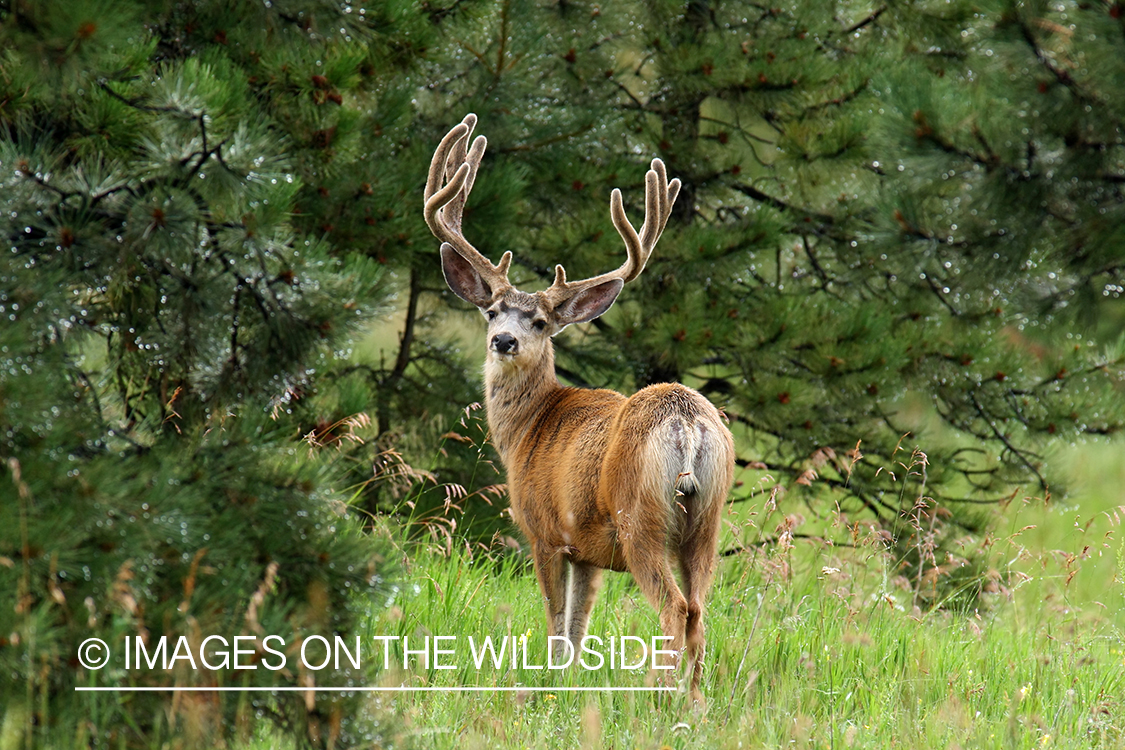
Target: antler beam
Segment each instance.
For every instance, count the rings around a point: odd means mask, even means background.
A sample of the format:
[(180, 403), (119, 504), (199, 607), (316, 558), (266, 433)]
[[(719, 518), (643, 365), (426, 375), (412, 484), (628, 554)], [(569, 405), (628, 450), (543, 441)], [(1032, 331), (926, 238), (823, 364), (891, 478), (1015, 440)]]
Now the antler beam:
[(511, 251), (505, 252), (498, 265), (494, 265), (468, 242), (462, 234), (462, 219), (464, 207), (475, 180), (476, 174), (487, 145), (486, 137), (478, 136), (468, 148), (468, 142), (477, 121), (476, 115), (470, 113), (442, 139), (432, 158), (424, 194), (424, 217), (433, 234), (443, 242), (443, 251), (447, 244), (473, 266), (494, 291), (509, 286), (508, 271), (512, 257)]
[(646, 206), (645, 221), (638, 234), (625, 214), (621, 191), (615, 188), (612, 192), (610, 202), (611, 218), (626, 246), (627, 258), (624, 264), (614, 271), (579, 281), (567, 282), (565, 270), (561, 264), (556, 266), (555, 281), (546, 293), (550, 299), (564, 299), (572, 296), (577, 292), (616, 279), (626, 284), (640, 275), (665, 227), (682, 184), (677, 177), (668, 182), (665, 164), (658, 158), (652, 160), (646, 179), (645, 202)]

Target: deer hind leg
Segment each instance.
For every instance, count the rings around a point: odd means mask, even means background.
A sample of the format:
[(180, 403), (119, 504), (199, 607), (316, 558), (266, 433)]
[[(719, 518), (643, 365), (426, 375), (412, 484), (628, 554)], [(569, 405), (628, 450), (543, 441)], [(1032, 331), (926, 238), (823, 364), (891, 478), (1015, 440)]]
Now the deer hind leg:
[(706, 644), (703, 618), (707, 594), (711, 586), (715, 571), (722, 502), (722, 498), (704, 505), (702, 513), (696, 514), (700, 508), (694, 501), (689, 506), (692, 511), (689, 516), (687, 528), (679, 547), (681, 573), (687, 601), (687, 616), (685, 634), (685, 655), (691, 671), (691, 699), (702, 704), (703, 697), (699, 687), (703, 670)]
[(571, 563), (569, 588), (567, 598), (565, 635), (573, 647), (575, 658), (581, 653), (581, 643), (586, 633), (590, 615), (602, 578), (602, 570), (592, 565), (581, 563)]
[[(559, 550), (532, 543), (533, 562), (545, 604), (549, 636), (566, 635), (567, 574), (568, 562)], [(563, 657), (561, 644), (555, 644), (556, 650), (555, 657)]]
[[(620, 540), (627, 565), (641, 591), (653, 607), (658, 611), (661, 630), (666, 639), (661, 649), (683, 654), (688, 608), (688, 603), (676, 582), (666, 548), (668, 535), (663, 512), (655, 514), (644, 513), (642, 518), (622, 518)], [(657, 505), (649, 504), (648, 507), (664, 508), (665, 502), (661, 499)], [(661, 666), (678, 666), (678, 656), (675, 664)], [(641, 502), (637, 507), (646, 507)]]

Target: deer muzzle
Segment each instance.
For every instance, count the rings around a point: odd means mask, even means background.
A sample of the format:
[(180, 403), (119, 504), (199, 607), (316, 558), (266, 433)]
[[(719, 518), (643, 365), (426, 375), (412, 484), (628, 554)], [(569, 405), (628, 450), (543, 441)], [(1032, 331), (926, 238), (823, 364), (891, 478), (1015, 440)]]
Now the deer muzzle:
[(493, 336), (491, 343), (491, 347), (494, 352), (505, 355), (514, 355), (518, 353), (519, 346), (518, 341), (514, 336), (508, 333), (500, 333)]

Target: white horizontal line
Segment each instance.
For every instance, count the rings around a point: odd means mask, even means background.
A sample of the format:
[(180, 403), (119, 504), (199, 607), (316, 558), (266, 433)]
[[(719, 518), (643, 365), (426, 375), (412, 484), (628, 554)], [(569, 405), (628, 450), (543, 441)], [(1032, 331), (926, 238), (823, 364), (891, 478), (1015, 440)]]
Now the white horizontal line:
[(394, 687), (363, 686), (347, 687), (324, 686), (306, 687), (287, 686), (269, 687), (254, 687), (238, 686), (216, 687), (189, 686), (175, 687), (154, 687), (150, 686), (134, 687), (87, 687), (75, 686), (75, 692), (310, 692), (501, 692), (659, 692), (674, 691), (676, 687), (619, 687), (613, 686), (591, 687), (541, 687), (537, 686), (517, 687), (504, 686), (492, 687), (410, 687), (406, 686)]

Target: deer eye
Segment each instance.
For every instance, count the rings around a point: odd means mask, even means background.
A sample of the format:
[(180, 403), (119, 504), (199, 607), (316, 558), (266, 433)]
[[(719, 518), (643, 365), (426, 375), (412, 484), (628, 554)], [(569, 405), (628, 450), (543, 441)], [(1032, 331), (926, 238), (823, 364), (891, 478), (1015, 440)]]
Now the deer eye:
[(546, 327), (546, 321), (541, 319), (535, 320), (532, 324), (533, 329), (539, 331), (543, 331)]
[(485, 313), (488, 320), (491, 321), (495, 319), (498, 313), (494, 310), (489, 310)]

